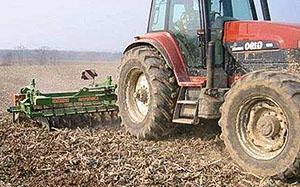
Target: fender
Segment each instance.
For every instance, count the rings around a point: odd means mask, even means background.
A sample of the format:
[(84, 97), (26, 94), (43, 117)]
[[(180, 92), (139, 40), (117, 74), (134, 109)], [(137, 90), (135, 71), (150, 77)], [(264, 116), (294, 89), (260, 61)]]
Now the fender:
[(190, 77), (188, 74), (184, 60), (183, 55), (182, 57), (181, 51), (176, 40), (172, 34), (168, 32), (155, 32), (153, 33), (149, 33), (139, 36), (136, 37), (136, 41), (132, 43), (125, 49), (124, 53), (133, 48), (138, 46), (145, 45), (149, 45), (153, 47), (159, 51), (168, 65), (174, 72), (177, 81), (179, 86), (186, 86), (195, 87), (202, 86), (205, 84), (206, 78), (202, 77)]

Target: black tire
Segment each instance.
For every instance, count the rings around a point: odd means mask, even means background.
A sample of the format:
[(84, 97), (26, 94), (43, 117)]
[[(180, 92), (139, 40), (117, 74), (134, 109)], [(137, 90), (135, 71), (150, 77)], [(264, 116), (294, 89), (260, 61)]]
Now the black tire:
[[(171, 123), (174, 109), (175, 108), (178, 92), (178, 86), (172, 70), (169, 68), (164, 59), (157, 50), (149, 46), (139, 46), (127, 51), (122, 59), (118, 89), (118, 102), (120, 113), (119, 113), (122, 120), (122, 125), (124, 125), (129, 133), (140, 139), (158, 139), (168, 134), (175, 126)], [(136, 84), (139, 74), (143, 74), (146, 78), (149, 85), (148, 95), (149, 95), (147, 102), (149, 103), (148, 111), (143, 118), (137, 117), (135, 116), (140, 116), (138, 110), (136, 110), (134, 100), (131, 102), (132, 95), (134, 95)]]
[[(232, 158), (244, 169), (254, 174), (265, 177), (277, 176), (281, 179), (287, 179), (299, 177), (300, 173), (300, 82), (298, 76), (283, 72), (269, 71), (258, 71), (246, 75), (240, 80), (234, 84), (232, 89), (228, 93), (221, 109), (222, 116), (220, 120), (220, 124), (222, 128), (222, 138)], [(243, 108), (248, 107), (247, 105), (253, 110), (255, 105), (247, 104), (247, 102), (261, 97), (266, 98), (270, 98), (279, 105), (273, 107), (280, 108), (282, 114), (286, 120), (281, 120), (279, 124), (287, 124), (285, 134), (283, 137), (284, 142), (279, 150), (271, 149), (270, 153), (263, 153), (261, 158), (251, 155), (251, 151), (250, 146), (253, 144), (244, 144), (243, 141), (246, 141), (248, 135), (240, 136), (243, 127), (247, 132), (244, 134), (249, 134), (249, 129), (245, 128), (245, 119), (250, 119), (250, 112), (248, 117), (242, 117), (243, 121), (239, 116), (246, 116), (248, 115), (242, 115)], [(274, 152), (274, 158), (265, 156), (271, 153)], [(259, 120), (257, 120), (255, 129), (259, 129)], [(280, 137), (280, 134), (273, 134), (276, 138)], [(279, 132), (283, 129), (281, 125)], [(247, 125), (251, 122), (247, 121)], [(256, 107), (254, 111), (255, 114)]]

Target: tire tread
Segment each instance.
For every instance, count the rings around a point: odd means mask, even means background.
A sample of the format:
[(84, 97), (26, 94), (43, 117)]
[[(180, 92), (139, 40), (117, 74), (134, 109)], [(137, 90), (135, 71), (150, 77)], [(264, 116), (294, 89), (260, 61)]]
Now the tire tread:
[(171, 79), (172, 81), (175, 77), (173, 73), (168, 66), (164, 59), (156, 49), (150, 46), (138, 46), (126, 52), (121, 62), (121, 67), (126, 64), (127, 61), (131, 59), (135, 59), (142, 63), (146, 68), (150, 77), (150, 84), (153, 85), (153, 92), (155, 96), (154, 100), (157, 106), (156, 107), (153, 114), (154, 118), (149, 126), (145, 127), (142, 131), (136, 132), (128, 127), (126, 124), (121, 124), (128, 128), (127, 130), (132, 134), (141, 139), (157, 139), (161, 138), (166, 135), (166, 132), (175, 127), (171, 122), (173, 113), (173, 109), (176, 103), (176, 99), (171, 97), (173, 94), (177, 95), (178, 86), (176, 81), (174, 82), (168, 81)]

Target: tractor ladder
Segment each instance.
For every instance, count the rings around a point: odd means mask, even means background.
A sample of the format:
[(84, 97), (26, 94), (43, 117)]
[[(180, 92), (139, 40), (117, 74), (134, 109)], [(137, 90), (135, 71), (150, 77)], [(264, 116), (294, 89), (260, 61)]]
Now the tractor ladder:
[(201, 90), (200, 88), (196, 89), (198, 88), (181, 87), (177, 101), (174, 113), (173, 119), (172, 123), (183, 124), (193, 125), (199, 123), (198, 113), (199, 107), (199, 94)]

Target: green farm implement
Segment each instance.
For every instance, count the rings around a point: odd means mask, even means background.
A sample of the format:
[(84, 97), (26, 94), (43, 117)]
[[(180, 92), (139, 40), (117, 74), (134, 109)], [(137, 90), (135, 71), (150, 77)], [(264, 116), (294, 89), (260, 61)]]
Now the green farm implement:
[(35, 80), (28, 86), (21, 89), (20, 93), (14, 95), (14, 105), (8, 109), (8, 112), (12, 113), (14, 122), (17, 122), (25, 118), (31, 119), (40, 123), (45, 127), (49, 129), (53, 126), (64, 124), (68, 124), (71, 128), (75, 124), (77, 125), (82, 122), (87, 123), (94, 124), (101, 121), (106, 120), (108, 116), (114, 120), (117, 119), (118, 108), (116, 104), (117, 97), (115, 91), (117, 86), (112, 83), (112, 78), (108, 76), (107, 80), (100, 84), (83, 88), (78, 91), (70, 92), (48, 93), (42, 93), (37, 89)]

